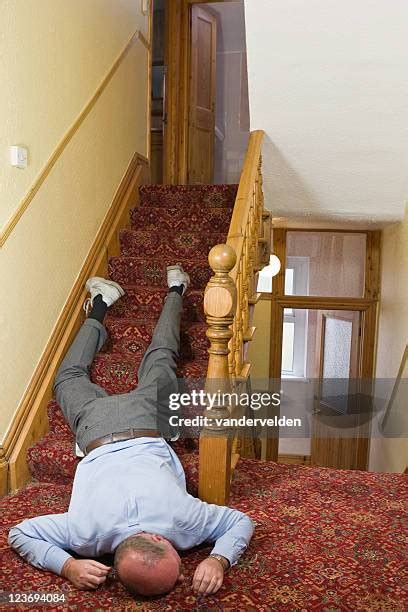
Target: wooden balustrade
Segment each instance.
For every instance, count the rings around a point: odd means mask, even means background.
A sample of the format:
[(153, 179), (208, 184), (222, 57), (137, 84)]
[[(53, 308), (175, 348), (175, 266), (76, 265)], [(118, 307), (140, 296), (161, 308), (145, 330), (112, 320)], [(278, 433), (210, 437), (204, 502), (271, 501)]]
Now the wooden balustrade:
[[(249, 380), (250, 364), (246, 362), (246, 343), (252, 339), (255, 329), (251, 324), (253, 307), (257, 300), (256, 287), (257, 271), (269, 263), (270, 241), (270, 215), (264, 208), (262, 186), (261, 149), (264, 132), (256, 131), (251, 134), (232, 216), (226, 244), (216, 246), (210, 251), (209, 262), (214, 273), (207, 286), (204, 298), (204, 306), (208, 325), (207, 336), (210, 340), (209, 359), (205, 391), (215, 393), (219, 390), (223, 393), (238, 392)], [(199, 496), (210, 503), (227, 504), (232, 470), (238, 458), (239, 441), (233, 428), (224, 424), (220, 426), (217, 422), (221, 417), (224, 422), (240, 408), (221, 401), (205, 412), (210, 424), (202, 430), (200, 439)]]

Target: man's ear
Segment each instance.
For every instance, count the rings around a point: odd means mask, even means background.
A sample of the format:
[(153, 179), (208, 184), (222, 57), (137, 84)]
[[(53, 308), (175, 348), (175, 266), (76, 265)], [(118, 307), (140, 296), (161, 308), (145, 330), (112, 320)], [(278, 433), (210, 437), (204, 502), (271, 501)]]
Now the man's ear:
[(183, 574), (180, 574), (178, 578), (177, 579), (176, 584), (181, 584), (184, 580), (185, 579)]

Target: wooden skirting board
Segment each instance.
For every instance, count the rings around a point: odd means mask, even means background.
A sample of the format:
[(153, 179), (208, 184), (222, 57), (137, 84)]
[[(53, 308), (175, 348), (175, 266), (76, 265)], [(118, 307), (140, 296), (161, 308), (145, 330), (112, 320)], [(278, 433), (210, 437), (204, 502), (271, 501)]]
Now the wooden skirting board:
[(287, 464), (311, 465), (311, 459), (310, 455), (283, 454), (278, 454), (278, 463)]
[(135, 153), (128, 167), (91, 248), (77, 280), (71, 292), (15, 416), (11, 427), (0, 450), (0, 495), (15, 491), (25, 485), (31, 479), (26, 459), (26, 451), (48, 431), (47, 405), (52, 396), (52, 389), (55, 373), (64, 355), (83, 320), (82, 304), (85, 298), (84, 284), (89, 276), (106, 276), (109, 257), (119, 255), (119, 242), (118, 231), (129, 224), (129, 209), (138, 204), (139, 186), (149, 181), (149, 162), (145, 157)]

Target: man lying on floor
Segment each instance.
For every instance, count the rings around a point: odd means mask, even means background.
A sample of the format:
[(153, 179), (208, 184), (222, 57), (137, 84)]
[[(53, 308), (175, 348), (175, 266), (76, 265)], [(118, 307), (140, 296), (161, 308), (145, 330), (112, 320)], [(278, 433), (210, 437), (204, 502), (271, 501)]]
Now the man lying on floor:
[[(253, 524), (245, 514), (229, 508), (205, 503), (187, 493), (184, 471), (176, 455), (163, 438), (168, 434), (168, 395), (177, 391), (176, 362), (179, 350), (182, 297), (191, 280), (179, 264), (168, 268), (167, 276), (169, 291), (152, 339), (138, 370), (138, 388), (127, 394), (109, 396), (104, 389), (90, 381), (89, 370), (97, 352), (106, 341), (108, 335), (102, 323), (108, 307), (125, 293), (115, 282), (93, 277), (85, 285), (91, 294), (84, 306), (92, 309), (59, 368), (55, 382), (56, 397), (85, 457), (77, 467), (68, 512), (25, 520), (9, 531), (9, 544), (26, 560), (36, 567), (62, 575), (80, 589), (95, 589), (105, 581), (110, 568), (92, 559), (108, 553), (114, 553), (114, 563), (118, 579), (133, 593), (150, 596), (168, 593), (182, 578), (181, 561), (176, 549), (185, 550), (205, 542), (216, 542), (210, 556), (199, 564), (194, 574), (192, 588), (198, 594), (211, 594), (217, 592), (222, 584), (225, 571), (236, 562), (248, 545), (253, 532)], [(83, 558), (73, 558), (68, 550)]]

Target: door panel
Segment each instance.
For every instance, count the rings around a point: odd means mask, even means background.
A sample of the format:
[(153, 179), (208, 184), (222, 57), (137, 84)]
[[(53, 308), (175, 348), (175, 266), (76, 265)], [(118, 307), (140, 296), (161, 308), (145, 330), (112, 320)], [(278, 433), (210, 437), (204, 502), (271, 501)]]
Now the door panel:
[(215, 120), (216, 66), (216, 17), (209, 12), (193, 4), (191, 11), (191, 48), (189, 121), (188, 140), (188, 184), (209, 184), (213, 182)]
[(368, 436), (368, 410), (367, 399), (360, 391), (360, 368), (359, 364), (360, 344), (360, 312), (331, 311), (318, 311), (316, 364), (317, 386), (311, 450), (311, 463), (318, 466), (345, 469), (367, 469)]

